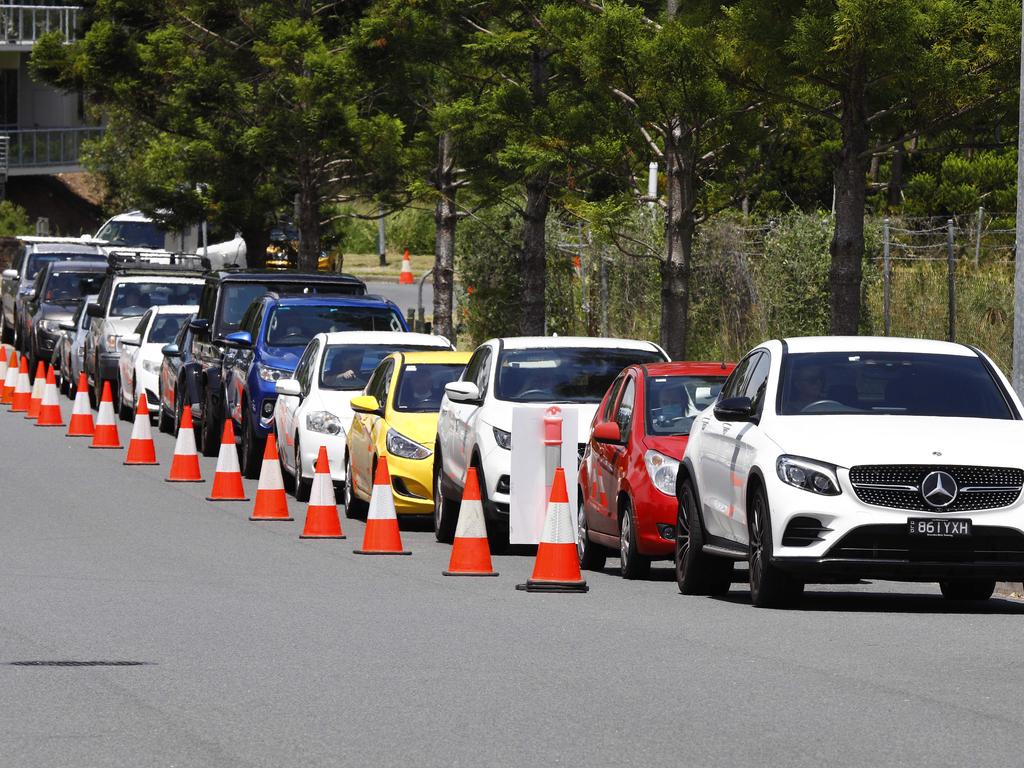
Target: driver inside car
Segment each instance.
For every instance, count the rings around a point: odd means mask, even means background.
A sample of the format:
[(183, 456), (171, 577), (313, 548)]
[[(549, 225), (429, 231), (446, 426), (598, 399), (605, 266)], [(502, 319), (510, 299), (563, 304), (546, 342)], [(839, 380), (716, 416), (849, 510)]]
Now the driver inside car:
[(661, 422), (672, 422), (687, 415), (689, 410), (689, 400), (684, 386), (663, 386), (659, 388), (657, 405), (654, 409), (655, 419)]
[(824, 376), (821, 368), (814, 366), (801, 366), (794, 374), (791, 401), (797, 410), (801, 410), (818, 401), (825, 399), (824, 384)]

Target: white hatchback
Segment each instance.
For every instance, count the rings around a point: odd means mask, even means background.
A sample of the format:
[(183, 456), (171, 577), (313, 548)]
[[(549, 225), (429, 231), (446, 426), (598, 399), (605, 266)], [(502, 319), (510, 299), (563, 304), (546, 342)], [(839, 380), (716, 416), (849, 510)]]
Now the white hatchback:
[(173, 343), (177, 334), (188, 318), (197, 312), (198, 305), (163, 305), (152, 307), (146, 311), (132, 333), (122, 336), (120, 340), (121, 348), (118, 388), (120, 394), (119, 413), (124, 420), (131, 420), (140, 394), (145, 393), (150, 414), (157, 415), (160, 407), (159, 388), (159, 374), (163, 358), (162, 349), (166, 344)]
[(452, 345), (445, 337), (416, 333), (381, 331), (353, 331), (316, 334), (307, 346), (297, 365), (294, 378), (278, 380), (275, 385), (278, 395), (274, 416), (275, 432), (280, 462), (284, 472), (295, 479), (296, 497), (300, 500), (307, 499), (320, 445), (326, 446), (333, 481), (340, 484), (345, 481), (345, 457), (347, 434), (353, 418), (350, 400), (360, 394), (380, 360), (396, 351), (452, 350)]
[(1020, 581), (1024, 574), (1024, 519), (1021, 492), (1024, 485), (1024, 427), (1021, 404), (1002, 373), (983, 352), (965, 345), (923, 340), (856, 337), (824, 337), (770, 341), (754, 349), (737, 365), (716, 402), (695, 419), (677, 482), (678, 505), (676, 567), (679, 589), (686, 594), (719, 594), (729, 591), (734, 560), (749, 560), (752, 602), (759, 606), (788, 605), (800, 598), (805, 582), (869, 579), (937, 582), (948, 599), (988, 599), (997, 580)]

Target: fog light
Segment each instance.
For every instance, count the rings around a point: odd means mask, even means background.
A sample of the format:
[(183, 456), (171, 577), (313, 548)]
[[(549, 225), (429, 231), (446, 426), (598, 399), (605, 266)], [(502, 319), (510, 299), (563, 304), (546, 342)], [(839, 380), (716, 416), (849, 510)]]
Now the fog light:
[(658, 523), (657, 527), (659, 534), (663, 539), (670, 540), (675, 540), (675, 526)]
[(264, 418), (268, 418), (272, 416), (274, 412), (275, 402), (274, 400), (264, 400), (261, 407), (262, 414)]

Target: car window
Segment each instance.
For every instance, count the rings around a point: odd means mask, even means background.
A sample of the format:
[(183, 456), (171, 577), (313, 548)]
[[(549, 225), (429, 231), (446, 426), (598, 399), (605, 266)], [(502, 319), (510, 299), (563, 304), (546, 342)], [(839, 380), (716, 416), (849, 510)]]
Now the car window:
[(246, 310), (239, 324), (241, 330), (249, 331), (255, 341), (256, 335), (253, 331), (253, 321), (258, 313), (261, 306), (260, 303), (254, 301)]
[(622, 390), (622, 395), (616, 412), (616, 416), (615, 420), (619, 427), (621, 437), (624, 437), (628, 434), (631, 424), (635, 400), (635, 380), (632, 376), (625, 380)]
[(489, 347), (480, 347), (474, 352), (464, 370), (462, 375), (461, 380), (469, 382), (476, 382), (479, 376), (481, 366), (486, 362), (486, 358), (489, 354)]
[(752, 367), (750, 376), (744, 387), (743, 395), (750, 398), (752, 405), (753, 414), (761, 415), (766, 395), (767, 383), (770, 367), (770, 355), (763, 350)]
[(109, 311), (111, 317), (127, 316), (139, 316), (152, 306), (171, 305), (188, 305), (198, 303), (203, 285), (195, 283), (129, 282), (121, 282), (115, 288)]
[(492, 354), (491, 348), (486, 348), (480, 362), (474, 381), (479, 391), (481, 398), (487, 392)]
[(171, 343), (177, 335), (181, 328), (185, 323), (187, 316), (183, 315), (161, 314), (153, 318), (147, 341), (148, 343), (159, 344), (164, 344)]
[(364, 394), (373, 396), (382, 389), (381, 381), (383, 374), (383, 366), (379, 365), (371, 372), (364, 389)]
[(305, 365), (299, 379), (303, 395), (308, 395), (312, 386), (314, 366), (313, 361), (316, 359), (320, 346), (319, 340), (314, 340), (308, 346), (304, 355)]
[(80, 302), (83, 297), (96, 293), (105, 278), (105, 272), (67, 271), (57, 266), (47, 270), (45, 283), (37, 292), (44, 302), (69, 304)]
[(394, 403), (395, 410), (410, 412), (436, 412), (440, 406), (446, 384), (456, 380), (464, 367), (460, 364), (410, 364), (404, 366), (400, 371)]
[(272, 347), (305, 345), (315, 334), (350, 331), (388, 331), (401, 332), (405, 330), (399, 314), (389, 307), (350, 307), (308, 304), (288, 304), (275, 307), (271, 312), (267, 325), (266, 343)]
[(715, 400), (725, 381), (725, 376), (687, 375), (651, 376), (646, 381), (645, 405), (647, 433), (651, 435), (688, 435), (696, 416)]
[(620, 374), (613, 383), (609, 392), (602, 415), (602, 421), (608, 421), (612, 420), (616, 403), (624, 378), (624, 374)]
[(377, 399), (379, 405), (383, 406), (387, 400), (394, 363), (393, 359), (387, 359), (382, 361), (372, 375), (372, 381), (368, 383), (367, 394), (371, 395)]
[(750, 354), (741, 361), (730, 375), (722, 389), (720, 395), (721, 400), (742, 396), (745, 389), (745, 383), (749, 377), (750, 369), (755, 357), (761, 352), (759, 350)]
[(145, 329), (148, 323), (151, 316), (151, 312), (147, 312), (142, 318), (135, 328), (133, 332), (137, 334), (142, 338), (146, 337), (145, 336)]
[(612, 381), (626, 368), (635, 364), (665, 362), (664, 354), (656, 349), (633, 349), (629, 348), (585, 346), (581, 347), (566, 347), (503, 349), (497, 362), (495, 382), (495, 397), (501, 400), (516, 402), (551, 402), (599, 404)]
[(207, 283), (204, 287), (199, 307), (198, 317), (205, 319), (212, 322), (216, 303), (217, 293), (217, 286), (213, 283)]

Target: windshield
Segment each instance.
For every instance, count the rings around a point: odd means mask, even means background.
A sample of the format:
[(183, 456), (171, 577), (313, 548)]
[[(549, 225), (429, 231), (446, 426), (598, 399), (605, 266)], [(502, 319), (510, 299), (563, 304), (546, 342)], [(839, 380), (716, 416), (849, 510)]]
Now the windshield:
[(165, 235), (154, 222), (133, 220), (131, 221), (108, 221), (98, 232), (96, 238), (117, 245), (121, 245), (161, 249), (165, 247)]
[(105, 272), (63, 271), (51, 271), (43, 288), (42, 301), (52, 303), (71, 303), (80, 301), (85, 296), (97, 293), (105, 277)]
[(300, 306), (280, 306), (273, 310), (267, 328), (267, 346), (306, 346), (316, 333), (348, 331), (405, 331), (401, 319), (394, 310), (384, 307), (348, 307), (304, 305)]
[(147, 343), (165, 344), (172, 343), (177, 335), (188, 316), (186, 315), (177, 315), (161, 314), (156, 316), (152, 324), (147, 341)]
[(446, 383), (458, 380), (464, 368), (462, 364), (412, 364), (404, 366), (400, 374), (394, 399), (395, 410), (410, 412), (438, 412)]
[(921, 416), (1009, 419), (1013, 417), (1004, 393), (979, 357), (932, 354), (859, 352), (790, 354), (786, 359), (780, 389), (780, 414), (887, 414)]
[[(27, 262), (25, 275), (28, 281), (34, 280), (38, 275), (41, 270), (46, 264), (59, 261), (95, 261), (103, 258), (95, 253), (35, 253), (30, 255)], [(24, 282), (21, 284), (27, 286), (29, 282)]]
[(416, 351), (439, 351), (440, 347), (430, 346), (392, 343), (375, 345), (357, 344), (328, 346), (325, 351), (321, 367), (320, 382), (321, 388), (336, 390), (361, 390), (366, 384), (373, 371), (382, 359), (393, 352)]
[(359, 295), (363, 293), (363, 286), (357, 283), (318, 283), (314, 284), (290, 282), (249, 282), (233, 281), (224, 283), (221, 287), (221, 295), (218, 316), (217, 335), (221, 337), (239, 330), (242, 318), (251, 303), (268, 292), (288, 293), (292, 294)]
[(143, 315), (147, 309), (153, 306), (197, 304), (203, 287), (202, 281), (194, 283), (160, 283), (122, 282), (115, 287), (113, 299), (111, 303), (109, 315), (113, 317), (121, 316), (130, 317)]
[(669, 377), (652, 377), (647, 380), (645, 404), (646, 408), (646, 424), (648, 434), (669, 436), (678, 435), (688, 435), (695, 417), (716, 399), (726, 380), (726, 376), (673, 376)]
[(599, 403), (613, 380), (621, 370), (632, 364), (664, 362), (665, 357), (655, 350), (594, 348), (558, 348), (507, 350), (500, 355), (496, 379), (495, 394), (498, 399), (516, 402), (544, 402)]

